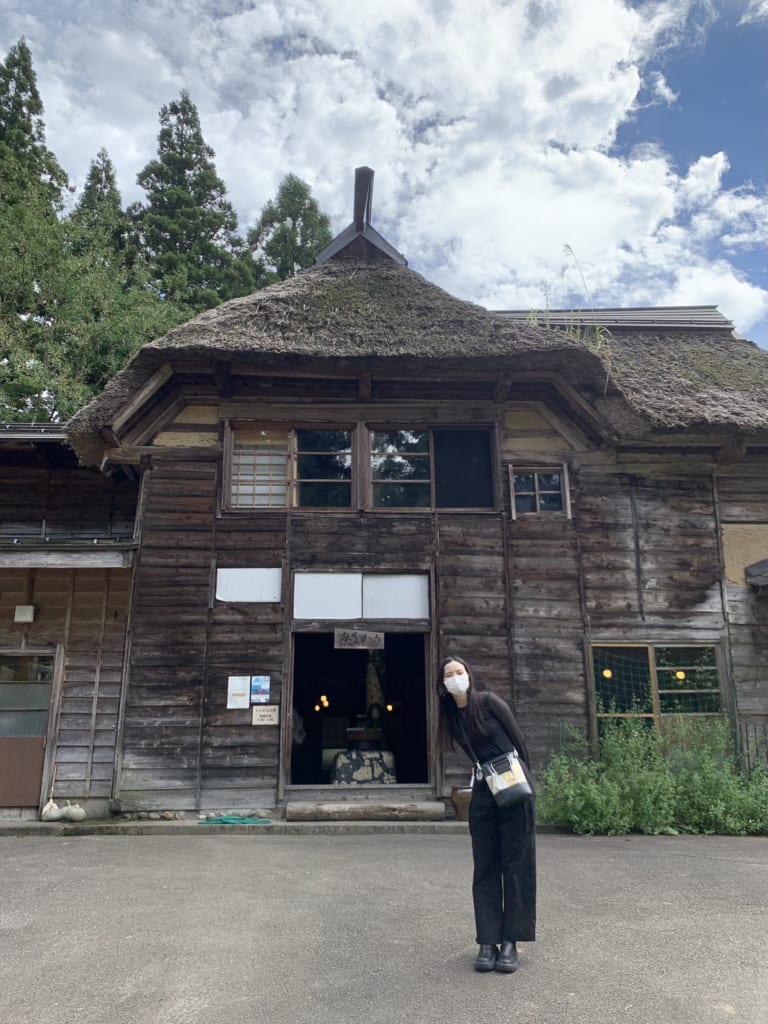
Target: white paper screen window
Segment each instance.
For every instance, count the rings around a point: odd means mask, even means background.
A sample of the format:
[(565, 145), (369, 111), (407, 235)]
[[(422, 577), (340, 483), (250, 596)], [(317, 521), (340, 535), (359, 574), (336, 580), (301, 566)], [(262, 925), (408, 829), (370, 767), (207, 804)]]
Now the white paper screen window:
[(362, 617), (362, 573), (296, 573), (294, 579), (294, 617), (298, 619), (318, 619), (333, 620), (358, 619)]
[(281, 599), (281, 586), (282, 570), (278, 568), (236, 568), (217, 570), (216, 589), (216, 600), (229, 602), (268, 603), (278, 603)]
[(366, 574), (363, 579), (363, 619), (429, 619), (429, 595), (428, 578), (427, 574), (407, 575)]
[(263, 430), (237, 430), (231, 464), (231, 507), (285, 507), (287, 503), (288, 465), (288, 446), (289, 440), (287, 431)]
[(427, 575), (387, 575), (352, 573), (296, 573), (294, 579), (294, 618), (301, 619), (341, 620), (358, 619), (429, 619), (429, 584)]

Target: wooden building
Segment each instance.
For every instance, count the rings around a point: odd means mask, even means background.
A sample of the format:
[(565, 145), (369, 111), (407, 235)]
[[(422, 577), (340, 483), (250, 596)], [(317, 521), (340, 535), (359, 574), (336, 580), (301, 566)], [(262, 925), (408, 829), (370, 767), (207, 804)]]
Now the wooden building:
[[(662, 727), (670, 714), (729, 715), (750, 758), (763, 757), (768, 723), (768, 601), (744, 571), (768, 556), (768, 354), (733, 334), (732, 326), (712, 308), (551, 313), (544, 317), (490, 312), (452, 297), (414, 272), (370, 224), (372, 172), (361, 168), (356, 181), (355, 218), (308, 272), (202, 314), (146, 347), (66, 429), (79, 469), (56, 441), (12, 430), (3, 459), (3, 523), (0, 544), (0, 663), (21, 693), (19, 658), (46, 657), (46, 742), (38, 798), (55, 795), (120, 801), (124, 811), (260, 808), (331, 798), (439, 799), (468, 776), (463, 761), (436, 748), (435, 665), (450, 652), (468, 658), (480, 680), (512, 703), (540, 766), (556, 747), (563, 723), (594, 736), (603, 714), (641, 714)], [(21, 755), (4, 737), (0, 705), (0, 765)], [(34, 609), (33, 621), (13, 620), (24, 607)], [(69, 525), (56, 542), (56, 515)]]

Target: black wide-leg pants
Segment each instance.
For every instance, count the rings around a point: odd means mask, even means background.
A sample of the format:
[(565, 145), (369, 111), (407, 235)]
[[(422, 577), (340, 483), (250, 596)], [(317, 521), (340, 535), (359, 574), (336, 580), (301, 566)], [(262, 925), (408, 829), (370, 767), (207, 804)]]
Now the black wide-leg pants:
[(472, 887), (476, 927), (477, 944), (496, 944), (502, 941), (534, 941), (536, 917), (535, 819), (533, 799), (509, 808), (499, 808), (485, 782), (474, 783), (469, 813), (469, 827), (472, 843), (474, 870)]

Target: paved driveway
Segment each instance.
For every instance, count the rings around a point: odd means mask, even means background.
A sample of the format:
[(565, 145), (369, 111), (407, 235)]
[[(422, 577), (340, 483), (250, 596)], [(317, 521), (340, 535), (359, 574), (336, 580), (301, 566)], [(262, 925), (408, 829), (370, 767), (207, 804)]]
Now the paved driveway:
[(523, 965), (515, 976), (474, 974), (471, 963), (475, 952), (469, 887), (472, 856), (465, 835), (404, 835), (268, 836), (208, 835), (46, 838), (0, 837), (0, 1020), (5, 1024), (310, 1024), (361, 1022), (368, 1024), (475, 1024), (602, 1024), (768, 1023), (768, 840), (695, 837), (592, 839), (555, 835), (539, 836), (539, 942), (523, 946)]

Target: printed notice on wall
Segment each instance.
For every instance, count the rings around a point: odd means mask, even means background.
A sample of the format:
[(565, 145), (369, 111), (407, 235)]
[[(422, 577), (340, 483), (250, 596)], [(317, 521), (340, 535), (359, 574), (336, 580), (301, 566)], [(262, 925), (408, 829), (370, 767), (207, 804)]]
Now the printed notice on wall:
[(247, 709), (250, 704), (250, 690), (251, 676), (228, 676), (228, 684), (227, 709)]
[(259, 704), (268, 703), (270, 698), (270, 676), (255, 675), (250, 677), (250, 699), (252, 704)]
[(273, 705), (266, 705), (254, 706), (252, 709), (252, 725), (279, 725), (279, 706), (275, 704)]

